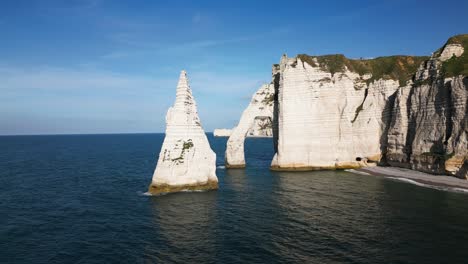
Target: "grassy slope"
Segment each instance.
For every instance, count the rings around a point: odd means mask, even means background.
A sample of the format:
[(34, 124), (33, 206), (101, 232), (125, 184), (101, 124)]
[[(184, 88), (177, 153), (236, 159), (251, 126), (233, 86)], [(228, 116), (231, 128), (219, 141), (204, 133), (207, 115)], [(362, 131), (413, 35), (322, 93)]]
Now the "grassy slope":
[[(399, 80), (401, 86), (405, 85), (407, 81), (411, 79), (421, 63), (430, 58), (427, 56), (408, 56), (400, 55), (383, 57), (379, 57), (372, 59), (347, 59), (344, 55), (339, 54), (316, 56), (311, 56), (304, 54), (299, 54), (297, 57), (314, 67), (318, 66), (313, 59), (316, 59), (323, 70), (329, 71), (333, 74), (345, 71), (345, 66), (351, 71), (356, 72), (361, 75), (368, 73), (372, 74), (372, 78), (366, 81), (369, 83), (375, 80), (382, 79), (390, 79)], [(455, 43), (463, 45), (465, 52), (459, 57), (454, 57), (446, 61), (442, 65), (442, 72), (445, 77), (449, 77), (457, 75), (461, 75), (468, 76), (468, 34), (454, 36), (447, 40), (447, 44), (451, 44)], [(441, 53), (442, 47), (434, 53), (436, 56)]]
[(323, 70), (327, 70), (333, 74), (345, 71), (345, 66), (351, 71), (356, 72), (361, 75), (369, 73), (373, 75), (367, 82), (369, 83), (375, 80), (382, 79), (390, 79), (399, 80), (401, 86), (405, 85), (407, 81), (411, 79), (414, 74), (421, 63), (430, 58), (426, 56), (400, 56), (402, 55), (384, 57), (380, 57), (372, 59), (347, 59), (344, 55), (340, 54), (316, 56), (312, 56), (301, 54), (298, 57), (312, 66), (317, 66), (313, 59), (316, 58)]
[[(459, 57), (454, 57), (442, 63), (442, 74), (446, 77), (450, 77), (460, 75), (468, 76), (468, 33), (463, 35), (458, 35), (450, 38), (447, 42), (447, 44), (461, 44), (464, 48), (464, 53)], [(437, 51), (438, 53), (441, 49)]]

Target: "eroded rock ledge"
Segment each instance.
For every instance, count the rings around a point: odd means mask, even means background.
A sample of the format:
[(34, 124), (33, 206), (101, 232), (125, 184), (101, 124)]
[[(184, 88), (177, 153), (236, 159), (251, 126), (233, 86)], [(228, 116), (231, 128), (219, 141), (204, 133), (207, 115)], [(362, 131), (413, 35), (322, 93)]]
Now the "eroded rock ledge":
[(193, 191), (198, 191), (213, 190), (218, 189), (218, 181), (209, 181), (203, 184), (189, 185), (169, 185), (165, 184), (157, 185), (150, 185), (148, 192), (154, 195), (168, 193), (174, 192)]

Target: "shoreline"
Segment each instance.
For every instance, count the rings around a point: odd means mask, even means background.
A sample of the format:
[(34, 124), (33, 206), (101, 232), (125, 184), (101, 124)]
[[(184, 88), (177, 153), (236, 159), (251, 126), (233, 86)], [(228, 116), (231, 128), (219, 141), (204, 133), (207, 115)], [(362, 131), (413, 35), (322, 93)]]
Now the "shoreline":
[(440, 175), (435, 175), (418, 171), (397, 167), (381, 167), (378, 166), (374, 167), (366, 167), (357, 169), (345, 170), (352, 173), (369, 175), (374, 176), (397, 180), (418, 185), (418, 186), (431, 188), (441, 190), (448, 191), (461, 192), (468, 193), (468, 180), (457, 178), (452, 176)]

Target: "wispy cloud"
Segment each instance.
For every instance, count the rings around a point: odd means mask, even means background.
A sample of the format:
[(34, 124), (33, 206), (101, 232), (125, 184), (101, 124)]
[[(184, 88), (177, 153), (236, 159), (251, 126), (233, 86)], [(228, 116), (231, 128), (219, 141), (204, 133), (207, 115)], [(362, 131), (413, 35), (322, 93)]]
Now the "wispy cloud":
[(73, 10), (80, 11), (84, 11), (98, 7), (102, 2), (102, 0), (79, 0), (75, 1), (63, 1), (57, 2), (53, 5), (43, 5), (43, 7), (52, 10), (58, 11)]
[(183, 53), (193, 53), (199, 50), (241, 43), (246, 43), (263, 39), (269, 38), (273, 36), (278, 37), (288, 33), (292, 30), (286, 27), (278, 28), (273, 30), (256, 34), (217, 39), (212, 39), (176, 41), (167, 42), (163, 39), (148, 38), (143, 35), (138, 35), (134, 33), (118, 33), (110, 35), (110, 38), (114, 41), (120, 44), (124, 44), (137, 49), (123, 53), (120, 51), (113, 51), (102, 56), (102, 58), (115, 58), (128, 57), (134, 55), (139, 55), (151, 53), (154, 54), (163, 53), (165, 54), (170, 53), (174, 53), (178, 54)]
[(19, 68), (15, 67), (0, 66), (0, 78), (2, 81), (0, 84), (0, 91), (4, 92), (9, 91), (19, 92), (23, 90), (67, 91), (87, 91), (106, 90), (109, 92), (123, 92), (132, 93), (146, 89), (163, 90), (170, 82), (165, 79), (156, 79), (143, 76), (128, 75), (105, 71), (81, 69), (76, 69), (52, 67)]
[(100, 58), (105, 59), (118, 59), (130, 57), (132, 54), (131, 52), (125, 51), (115, 51), (108, 53), (101, 56)]

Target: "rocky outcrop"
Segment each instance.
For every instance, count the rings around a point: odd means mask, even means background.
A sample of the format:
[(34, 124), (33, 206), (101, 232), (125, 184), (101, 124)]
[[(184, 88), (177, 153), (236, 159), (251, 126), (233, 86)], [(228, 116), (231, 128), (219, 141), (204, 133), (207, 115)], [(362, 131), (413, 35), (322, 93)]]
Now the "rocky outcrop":
[(451, 56), (460, 57), (464, 52), (464, 48), (461, 44), (457, 43), (448, 44), (444, 46), (446, 47), (443, 47), (442, 51), (439, 57), (437, 58), (441, 61), (445, 61), (451, 58), (453, 57)]
[(245, 137), (250, 136), (261, 137), (272, 136), (272, 124), (275, 92), (273, 83), (262, 85), (258, 91), (253, 96), (250, 103), (243, 113), (238, 125), (233, 130), (231, 135), (228, 140), (227, 145), (225, 159), (227, 169), (228, 168), (241, 168), (245, 167), (244, 146)]
[(423, 63), (417, 72), (414, 84), (410, 87), (402, 87), (398, 90), (388, 137), (387, 161), (390, 165), (404, 167), (435, 174), (446, 174), (468, 179), (468, 145), (467, 141), (468, 135), (468, 82), (466, 65), (468, 65), (468, 55), (464, 52), (468, 47), (468, 35), (462, 35), (451, 38), (443, 48), (435, 52), (427, 62)]
[(173, 107), (169, 108), (166, 118), (166, 135), (160, 153), (156, 168), (149, 189), (149, 193), (155, 194), (188, 190), (197, 190), (218, 189), (218, 180), (215, 173), (216, 167), (216, 155), (211, 149), (207, 138), (201, 125), (197, 110), (197, 107), (187, 80), (186, 72), (182, 70), (177, 87), (176, 101)]
[(213, 134), (216, 137), (229, 137), (232, 133), (232, 129), (214, 129)]
[(272, 116), (256, 116), (253, 121), (252, 125), (248, 131), (246, 135), (248, 137), (271, 137), (273, 136), (272, 125)]
[[(256, 116), (246, 134), (246, 137), (271, 137), (273, 136), (272, 125), (272, 117), (270, 116)], [(235, 128), (231, 129), (214, 129), (213, 134), (216, 137), (230, 137), (232, 133)]]
[(394, 102), (395, 92), (400, 86), (410, 86), (411, 78), (418, 66), (427, 57), (396, 56), (379, 58), (368, 60), (351, 60), (341, 55), (310, 56), (300, 55), (294, 58), (283, 56), (279, 65), (280, 69), (278, 101), (278, 128), (277, 151), (271, 165), (272, 170), (308, 170), (353, 168), (371, 165), (380, 161), (385, 152), (391, 109)]

